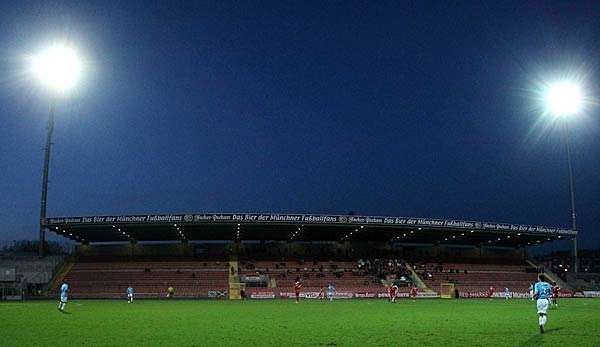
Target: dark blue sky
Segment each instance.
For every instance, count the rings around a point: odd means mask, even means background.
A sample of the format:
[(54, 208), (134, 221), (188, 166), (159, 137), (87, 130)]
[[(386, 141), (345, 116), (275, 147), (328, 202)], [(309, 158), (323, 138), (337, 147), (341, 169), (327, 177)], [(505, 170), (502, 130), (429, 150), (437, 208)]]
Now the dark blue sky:
[[(600, 2), (561, 2), (403, 2), (284, 2), (226, 1), (186, 3), (134, 1), (60, 2), (2, 2), (0, 15), (0, 240), (36, 238), (44, 140), (49, 98), (24, 72), (24, 58), (55, 38), (67, 35), (79, 46), (89, 65), (78, 92), (58, 103), (50, 182), (48, 215), (68, 215), (188, 212), (298, 212), (443, 217), (568, 227), (570, 222), (566, 161), (562, 132), (540, 121), (540, 111), (531, 95), (538, 82), (553, 78), (562, 71), (575, 71), (584, 76), (589, 95), (598, 96), (600, 77)], [(571, 121), (580, 226), (585, 247), (600, 247), (600, 111), (591, 105), (585, 115)]]

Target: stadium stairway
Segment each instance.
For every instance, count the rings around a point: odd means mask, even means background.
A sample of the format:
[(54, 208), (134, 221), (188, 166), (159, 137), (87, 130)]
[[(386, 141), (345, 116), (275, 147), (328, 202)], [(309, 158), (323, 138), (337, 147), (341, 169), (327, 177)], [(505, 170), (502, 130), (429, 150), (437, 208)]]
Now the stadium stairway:
[(45, 295), (49, 295), (52, 291), (57, 289), (63, 281), (69, 271), (70, 271), (74, 264), (73, 259), (70, 257), (64, 259), (63, 263), (55, 273), (53, 279), (49, 282), (48, 286), (45, 291)]
[(240, 282), (240, 277), (238, 272), (239, 266), (238, 261), (229, 261), (229, 274), (228, 278), (229, 290), (229, 300), (241, 300), (241, 290), (245, 289), (245, 284)]
[(435, 292), (430, 288), (425, 284), (425, 283), (409, 264), (405, 264), (407, 269), (410, 271), (410, 278), (415, 285), (417, 286), (420, 291), (429, 292)]
[(549, 269), (547, 269), (541, 265), (535, 263), (534, 261), (530, 260), (526, 260), (527, 264), (538, 269), (543, 268), (543, 272), (546, 277), (552, 281), (557, 283), (563, 290), (568, 290), (572, 291), (573, 289), (571, 285), (570, 285), (559, 277), (559, 276)]

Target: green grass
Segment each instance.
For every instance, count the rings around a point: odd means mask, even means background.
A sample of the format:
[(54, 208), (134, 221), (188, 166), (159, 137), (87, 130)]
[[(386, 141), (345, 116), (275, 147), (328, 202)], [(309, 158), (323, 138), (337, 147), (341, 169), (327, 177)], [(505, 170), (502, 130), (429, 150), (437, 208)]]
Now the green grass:
[(0, 345), (5, 346), (76, 346), (80, 345), (127, 346), (206, 346), (241, 345), (255, 347), (268, 345), (279, 346), (531, 346), (539, 345), (558, 346), (600, 346), (600, 300), (588, 299), (562, 299), (559, 307), (550, 309), (546, 335), (538, 332), (535, 304), (528, 300), (513, 300), (507, 303), (502, 300), (448, 300), (424, 299), (416, 302), (404, 299), (392, 305), (385, 300), (341, 300), (331, 303), (322, 301), (306, 300), (299, 304), (286, 300), (254, 301), (161, 301), (139, 300), (130, 305), (123, 301), (71, 300), (67, 306), (68, 314), (58, 313), (55, 301), (45, 301), (17, 303), (0, 303)]

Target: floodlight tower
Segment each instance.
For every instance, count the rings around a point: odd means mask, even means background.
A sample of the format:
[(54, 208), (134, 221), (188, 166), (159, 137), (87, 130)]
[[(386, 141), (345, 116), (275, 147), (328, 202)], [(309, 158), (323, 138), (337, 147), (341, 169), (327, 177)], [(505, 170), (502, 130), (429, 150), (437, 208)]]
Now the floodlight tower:
[(40, 211), (40, 218), (39, 222), (40, 230), (40, 235), (39, 256), (43, 258), (45, 251), (46, 212), (47, 200), (48, 180), (52, 138), (54, 127), (54, 116), (57, 99), (73, 88), (79, 80), (82, 69), (82, 63), (78, 56), (77, 52), (73, 46), (66, 44), (61, 44), (55, 43), (31, 58), (31, 71), (39, 81), (43, 87), (47, 89), (51, 96), (44, 157)]
[[(576, 83), (569, 81), (561, 81), (550, 86), (545, 97), (547, 111), (559, 119), (562, 124), (567, 155), (567, 162), (569, 174), (570, 201), (571, 205), (572, 230), (577, 231), (576, 213), (575, 204), (575, 190), (571, 155), (570, 132), (568, 123), (569, 119), (578, 114), (583, 109), (584, 98), (580, 86)], [(573, 271), (576, 275), (578, 271), (578, 258), (577, 235), (573, 238)]]

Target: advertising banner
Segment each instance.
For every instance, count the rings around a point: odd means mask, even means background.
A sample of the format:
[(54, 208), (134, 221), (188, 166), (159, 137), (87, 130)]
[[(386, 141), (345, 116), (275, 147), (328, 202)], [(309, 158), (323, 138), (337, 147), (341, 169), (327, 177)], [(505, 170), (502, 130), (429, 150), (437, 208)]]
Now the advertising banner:
[(249, 297), (252, 299), (275, 299), (276, 297), (276, 296), (275, 292), (251, 292)]
[(596, 298), (600, 297), (600, 291), (584, 291), (583, 293), (584, 297)]
[(51, 226), (88, 225), (95, 224), (99, 225), (130, 224), (142, 225), (149, 224), (169, 224), (173, 223), (198, 224), (247, 223), (268, 224), (304, 224), (365, 225), (396, 226), (455, 229), (472, 230), (514, 233), (519, 232), (534, 234), (575, 235), (577, 231), (551, 227), (470, 221), (447, 219), (396, 217), (365, 216), (331, 215), (299, 214), (219, 213), (210, 214), (206, 213), (203, 214), (131, 215), (96, 216), (66, 217), (55, 217), (46, 219), (46, 225)]

